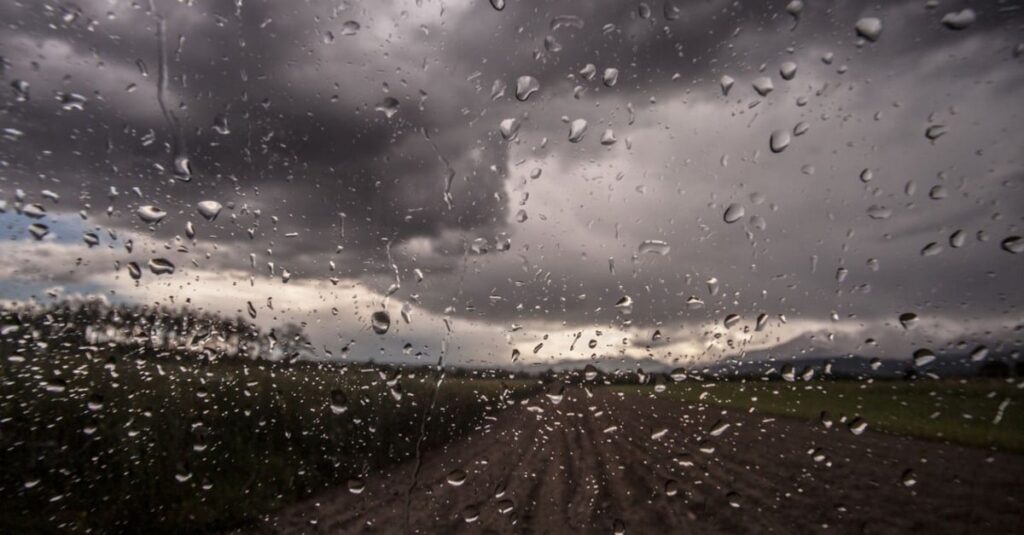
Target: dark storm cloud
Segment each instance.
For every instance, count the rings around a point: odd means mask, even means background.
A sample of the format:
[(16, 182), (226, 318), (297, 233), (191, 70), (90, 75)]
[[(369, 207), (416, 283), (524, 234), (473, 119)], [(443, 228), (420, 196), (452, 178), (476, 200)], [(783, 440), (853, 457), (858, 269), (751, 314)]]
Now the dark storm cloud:
[[(911, 308), (951, 317), (1015, 316), (1022, 295), (1005, 280), (1020, 260), (998, 249), (1001, 238), (1020, 229), (1020, 136), (1002, 105), (1018, 97), (1022, 70), (1012, 54), (1020, 13), (979, 5), (977, 23), (958, 33), (937, 22), (955, 4), (928, 11), (915, 0), (883, 4), (807, 2), (796, 27), (783, 2), (678, 2), (679, 17), (667, 20), (663, 1), (648, 2), (652, 16), (644, 20), (636, 2), (512, 2), (500, 13), (486, 3), (380, 2), (357, 4), (277, 2), (154, 2), (158, 14), (126, 3), (84, 2), (78, 15), (28, 2), (0, 5), (5, 86), (19, 78), (33, 84), (28, 103), (3, 95), (2, 125), (26, 132), (20, 140), (0, 142), (6, 198), (14, 188), (55, 190), (71, 213), (88, 206), (92, 224), (148, 232), (133, 212), (139, 204), (156, 204), (172, 213), (152, 234), (163, 241), (183, 233), (186, 220), (199, 225), (199, 242), (222, 247), (202, 262), (212, 268), (248, 269), (250, 253), (290, 270), (297, 278), (324, 279), (332, 259), (338, 276), (360, 277), (381, 293), (395, 281), (384, 246), (388, 243), (404, 284), (396, 299), (418, 294), (420, 308), (445, 311), (496, 330), (524, 319), (582, 328), (616, 323), (615, 302), (625, 294), (635, 298), (633, 345), (643, 346), (653, 329), (703, 334), (729, 312), (751, 321), (760, 311), (827, 322), (832, 312), (851, 323), (883, 322)], [(157, 14), (165, 18), (169, 78), (167, 104), (179, 121), (194, 175), (188, 184), (170, 177), (177, 143), (157, 104)], [(920, 248), (963, 227), (972, 238), (964, 254), (949, 249), (939, 258), (921, 258)], [(768, 152), (768, 134), (807, 121), (812, 129), (779, 156)], [(859, 43), (852, 27), (861, 16), (878, 16), (885, 26), (878, 43)], [(537, 76), (542, 88), (524, 104), (513, 97), (516, 76)], [(588, 119), (590, 126), (583, 143), (569, 144), (561, 117)], [(201, 221), (194, 206), (207, 198), (230, 204), (216, 222)], [(644, 239), (664, 239), (673, 247), (668, 257), (633, 256)], [(54, 91), (83, 93), (88, 99), (83, 111), (61, 111)], [(505, 142), (498, 133), (499, 121), (513, 116), (523, 122), (517, 141)], [(726, 226), (721, 214), (732, 201), (746, 206), (746, 219)], [(756, 97), (750, 81), (766, 74), (777, 87), (768, 97)], [(399, 110), (391, 119), (373, 108), (386, 97), (398, 99)], [(941, 122), (951, 131), (931, 144), (924, 137), (924, 128)], [(777, 75), (782, 61), (796, 61), (800, 71), (791, 83)], [(875, 203), (894, 210), (889, 220), (873, 221), (865, 212)], [(953, 194), (942, 202), (928, 200), (928, 189), (941, 183)], [(598, 142), (603, 128), (614, 128), (620, 142), (605, 149)], [(600, 72), (609, 67), (620, 69), (617, 85), (604, 87)], [(725, 73), (737, 79), (728, 97), (722, 96), (717, 80)], [(474, 238), (488, 240), (488, 255), (465, 253)], [(865, 186), (856, 177), (865, 166), (876, 170), (876, 180)], [(496, 237), (509, 236), (513, 250), (494, 254)], [(451, 209), (444, 200), (445, 177), (454, 172)], [(583, 21), (553, 29), (552, 20), (565, 14)], [(506, 96), (491, 101), (494, 80), (507, 84)], [(599, 69), (591, 82), (577, 74), (589, 62)], [(425, 284), (411, 285), (414, 267), (428, 272)], [(721, 292), (708, 296), (705, 280), (719, 278)], [(224, 116), (231, 134), (219, 135), (212, 125)], [(357, 35), (343, 35), (343, 22), (359, 21)], [(685, 306), (691, 294), (706, 301), (703, 309)], [(530, 215), (524, 224), (511, 222), (520, 206)], [(916, 196), (902, 194), (909, 179), (918, 183)], [(757, 230), (749, 217), (764, 217), (768, 230)], [(755, 190), (768, 198), (761, 206), (749, 201)], [(868, 258), (880, 259), (880, 271), (867, 268)], [(835, 280), (840, 266), (850, 271), (844, 282)], [(572, 97), (577, 83), (587, 88), (579, 100)], [(116, 200), (106, 197), (111, 185), (122, 192)], [(542, 178), (527, 178), (533, 168), (543, 168)], [(548, 35), (562, 48), (546, 50)]]

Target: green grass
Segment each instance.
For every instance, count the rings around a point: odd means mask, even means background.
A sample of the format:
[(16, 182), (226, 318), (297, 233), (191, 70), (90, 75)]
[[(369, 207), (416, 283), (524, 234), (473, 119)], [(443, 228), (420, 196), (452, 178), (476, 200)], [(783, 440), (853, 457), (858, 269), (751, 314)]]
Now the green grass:
[[(211, 364), (171, 359), (138, 360), (85, 355), (31, 356), (21, 363), (3, 356), (0, 374), (0, 490), (5, 500), (0, 512), (0, 533), (127, 532), (214, 532), (241, 526), (311, 494), (412, 458), (423, 412), (434, 384), (433, 372), (423, 368), (403, 372), (399, 378), (403, 394), (397, 401), (381, 373), (360, 371), (363, 366), (282, 365), (256, 361), (223, 361)], [(423, 446), (430, 449), (481, 427), (484, 416), (502, 409), (503, 382), (495, 378), (449, 378), (443, 382)], [(347, 395), (348, 411), (335, 415), (330, 408), (331, 391), (340, 389)], [(535, 389), (535, 383), (505, 380), (515, 397)], [(64, 392), (46, 390), (59, 375), (67, 383)]]
[[(620, 390), (674, 398), (689, 402), (713, 404), (744, 410), (752, 409), (761, 413), (817, 421), (823, 411), (828, 411), (835, 420), (844, 415), (850, 418), (859, 416), (868, 422), (869, 428), (886, 432), (979, 447), (991, 447), (1008, 451), (1024, 452), (1024, 389), (1004, 380), (988, 379), (949, 379), (940, 381), (920, 380), (911, 382), (893, 380), (866, 382), (849, 381), (777, 382), (728, 380), (711, 383), (686, 382), (670, 385), (664, 393), (654, 394), (651, 387), (614, 386)], [(1000, 405), (1007, 402), (1000, 421), (994, 424)]]

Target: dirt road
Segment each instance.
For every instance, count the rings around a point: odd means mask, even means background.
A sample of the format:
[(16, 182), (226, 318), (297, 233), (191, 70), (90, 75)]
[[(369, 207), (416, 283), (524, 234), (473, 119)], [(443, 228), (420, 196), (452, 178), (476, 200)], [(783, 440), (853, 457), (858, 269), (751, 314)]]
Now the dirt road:
[[(867, 431), (857, 437), (844, 425), (824, 425), (600, 390), (592, 397), (575, 388), (557, 405), (543, 395), (508, 410), (468, 438), (424, 455), (419, 481), (410, 498), (408, 525), (410, 533), (631, 533), (1020, 533), (1024, 528), (1024, 456), (992, 452)], [(290, 508), (253, 530), (257, 533), (406, 533), (406, 495), (414, 468), (411, 462), (388, 473), (368, 474), (360, 495), (342, 487)], [(457, 470), (465, 471), (465, 483), (454, 487), (447, 480), (459, 480)]]

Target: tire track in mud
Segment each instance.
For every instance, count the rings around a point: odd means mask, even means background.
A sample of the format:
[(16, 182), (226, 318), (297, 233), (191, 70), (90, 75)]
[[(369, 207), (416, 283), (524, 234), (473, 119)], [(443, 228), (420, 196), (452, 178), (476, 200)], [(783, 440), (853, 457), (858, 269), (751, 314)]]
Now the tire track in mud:
[[(616, 520), (622, 520), (628, 533), (903, 533), (911, 530), (933, 533), (1010, 533), (1024, 525), (1024, 495), (1018, 483), (1024, 475), (1024, 456), (994, 452), (873, 432), (854, 437), (842, 424), (829, 429), (814, 423), (691, 404), (650, 396), (623, 396), (606, 389), (596, 389), (591, 396), (581, 389), (567, 389), (560, 405), (539, 395), (505, 411), (485, 428), (443, 448), (425, 452), (421, 482), (413, 496), (410, 516), (413, 533), (611, 533)], [(408, 463), (381, 474), (368, 474), (362, 495), (337, 488), (284, 510), (252, 529), (252, 533), (402, 533), (404, 529), (404, 489), (413, 468)], [(468, 474), (461, 486), (449, 486), (445, 477), (456, 468)], [(720, 436), (710, 437), (709, 430), (719, 420), (731, 424)], [(909, 468), (917, 474), (917, 485), (904, 486), (901, 475)], [(669, 497), (664, 488), (669, 479), (676, 481), (677, 495)], [(479, 512), (473, 522), (465, 521), (466, 510)], [(681, 453), (690, 466), (677, 463)]]

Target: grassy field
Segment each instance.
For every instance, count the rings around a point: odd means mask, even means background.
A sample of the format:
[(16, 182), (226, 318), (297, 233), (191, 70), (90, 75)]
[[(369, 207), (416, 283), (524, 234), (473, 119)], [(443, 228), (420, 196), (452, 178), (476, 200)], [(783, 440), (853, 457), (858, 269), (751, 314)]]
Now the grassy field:
[(863, 418), (871, 429), (979, 447), (992, 447), (1009, 451), (1024, 451), (1024, 389), (1004, 380), (988, 379), (949, 379), (937, 381), (926, 380), (912, 381), (891, 380), (867, 382), (856, 381), (772, 382), (735, 380), (703, 383), (690, 381), (669, 385), (665, 392), (654, 394), (652, 387), (617, 386), (613, 388), (650, 395), (674, 397), (689, 402), (712, 404), (776, 415), (817, 421), (826, 410), (836, 422), (842, 416)]
[[(421, 419), (434, 385), (433, 371), (423, 368), (403, 372), (374, 370), (364, 366), (283, 365), (257, 361), (224, 361), (202, 365), (193, 360), (116, 358), (98, 355), (72, 354), (11, 360), (4, 355), (0, 380), (0, 493), (5, 497), (0, 513), (0, 533), (110, 532), (147, 533), (214, 532), (245, 525), (272, 511), (321, 490), (413, 457)], [(484, 416), (501, 410), (506, 400), (535, 390), (535, 382), (501, 380), (492, 376), (445, 379), (423, 445), (434, 448), (484, 425)]]

